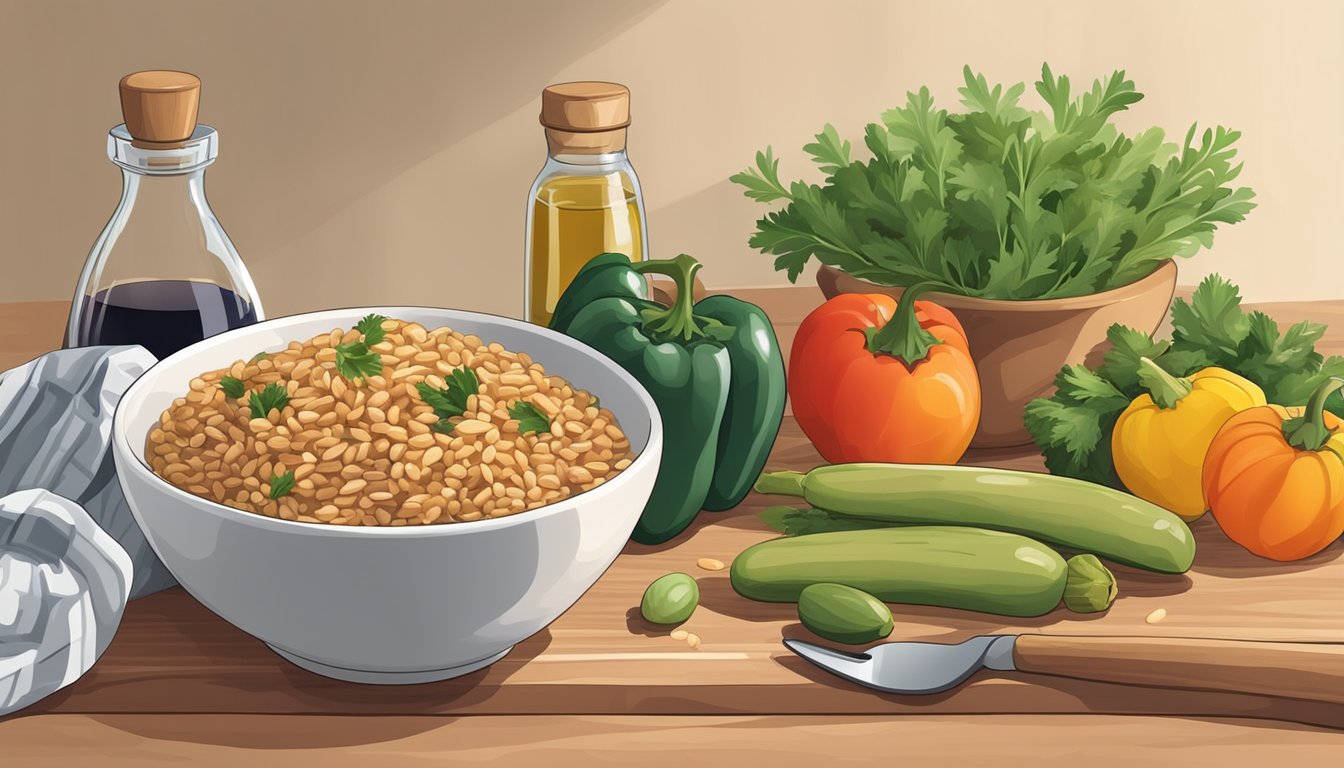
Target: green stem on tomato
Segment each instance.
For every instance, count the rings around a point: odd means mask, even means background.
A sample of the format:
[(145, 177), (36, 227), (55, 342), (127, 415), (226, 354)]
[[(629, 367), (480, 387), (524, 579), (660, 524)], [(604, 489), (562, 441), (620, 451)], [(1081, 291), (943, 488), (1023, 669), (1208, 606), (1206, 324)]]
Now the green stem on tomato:
[(1323, 382), (1311, 395), (1306, 404), (1302, 416), (1286, 420), (1283, 425), (1283, 432), (1287, 442), (1295, 448), (1306, 451), (1320, 451), (1324, 449), (1335, 430), (1326, 426), (1324, 416), (1326, 402), (1330, 395), (1344, 386), (1344, 379), (1337, 377), (1330, 377)]
[(928, 358), (929, 349), (942, 342), (919, 325), (914, 306), (917, 296), (939, 284), (933, 281), (924, 281), (904, 288), (892, 318), (880, 329), (866, 328), (867, 348), (873, 355), (884, 354), (894, 357), (910, 367)]
[(1186, 378), (1175, 377), (1163, 369), (1149, 357), (1141, 357), (1137, 373), (1140, 384), (1150, 395), (1153, 401), (1160, 407), (1164, 409), (1172, 408), (1193, 390), (1192, 382)]

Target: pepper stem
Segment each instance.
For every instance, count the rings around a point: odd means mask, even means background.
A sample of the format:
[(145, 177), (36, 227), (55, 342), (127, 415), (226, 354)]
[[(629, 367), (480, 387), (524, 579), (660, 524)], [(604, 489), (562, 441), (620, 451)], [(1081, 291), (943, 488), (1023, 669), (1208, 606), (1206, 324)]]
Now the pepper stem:
[(1336, 391), (1344, 386), (1344, 379), (1337, 377), (1330, 377), (1320, 384), (1309, 398), (1305, 406), (1303, 415), (1284, 421), (1283, 432), (1288, 443), (1295, 448), (1306, 451), (1320, 451), (1324, 449), (1335, 430), (1326, 426), (1324, 418), (1326, 400)]
[(1189, 379), (1172, 376), (1149, 357), (1141, 357), (1137, 373), (1140, 384), (1147, 390), (1156, 404), (1163, 409), (1172, 408), (1193, 390), (1193, 385)]
[(892, 317), (881, 329), (871, 328), (866, 329), (868, 351), (875, 355), (886, 354), (896, 358), (909, 367), (928, 358), (930, 348), (943, 342), (921, 327), (916, 316), (914, 305), (917, 296), (938, 285), (931, 280), (905, 287)]
[(694, 314), (694, 277), (702, 266), (697, 260), (684, 253), (672, 259), (643, 261), (632, 264), (631, 268), (639, 274), (659, 274), (671, 278), (676, 288), (676, 296), (671, 306), (665, 309), (648, 311), (644, 314), (644, 329), (662, 338), (689, 340), (706, 334)]

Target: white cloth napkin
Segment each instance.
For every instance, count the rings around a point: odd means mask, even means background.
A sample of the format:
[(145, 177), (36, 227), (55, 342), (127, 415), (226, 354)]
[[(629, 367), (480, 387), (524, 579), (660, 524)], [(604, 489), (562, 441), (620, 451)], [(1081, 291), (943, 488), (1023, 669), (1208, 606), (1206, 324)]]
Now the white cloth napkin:
[(77, 503), (45, 490), (31, 489), (0, 497), (0, 716), (24, 707), (75, 681), (92, 666), (107, 647), (120, 622), (130, 591), (133, 565), (129, 556)]
[(50, 353), (0, 375), (0, 495), (33, 488), (47, 489), (77, 503), (129, 553), (135, 567), (131, 596), (132, 600), (174, 585), (175, 581), (154, 555), (132, 515), (117, 480), (110, 448), (112, 419), (115, 406), (130, 384), (156, 362), (156, 358), (141, 346), (104, 346), (62, 350)]
[(128, 600), (172, 586), (175, 582), (151, 550), (129, 508), (117, 480), (110, 450), (113, 410), (127, 387), (157, 360), (140, 346), (82, 348), (52, 352), (0, 375), (0, 716), (27, 706), (79, 678), (102, 655), (118, 626)]

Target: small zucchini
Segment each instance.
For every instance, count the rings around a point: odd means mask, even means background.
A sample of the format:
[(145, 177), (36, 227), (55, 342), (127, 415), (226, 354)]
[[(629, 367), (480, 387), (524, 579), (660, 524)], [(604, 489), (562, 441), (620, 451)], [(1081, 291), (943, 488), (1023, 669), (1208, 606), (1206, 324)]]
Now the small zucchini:
[(857, 463), (817, 467), (809, 473), (785, 472), (764, 473), (755, 484), (758, 492), (801, 496), (812, 506), (848, 518), (885, 524), (969, 526), (1022, 534), (1070, 550), (1093, 554), (1123, 564), (1156, 572), (1183, 573), (1192, 565), (1196, 543), (1187, 525), (1176, 515), (1156, 505), (1117, 490), (1079, 480), (1037, 473), (977, 467)]
[(816, 635), (833, 641), (851, 644), (861, 644), (887, 637), (893, 630), (893, 618), (890, 610), (885, 604), (866, 592), (843, 584), (819, 583), (806, 586), (799, 595), (798, 612), (802, 624)]
[(732, 562), (730, 581), (736, 592), (752, 600), (772, 602), (797, 602), (804, 589), (814, 584), (833, 582), (862, 590), (883, 601), (957, 608), (1020, 617), (1043, 615), (1058, 606), (1065, 590), (1068, 567), (1060, 555), (1038, 542), (1016, 534), (954, 526), (913, 526), (896, 528), (824, 533), (766, 541), (747, 548)]

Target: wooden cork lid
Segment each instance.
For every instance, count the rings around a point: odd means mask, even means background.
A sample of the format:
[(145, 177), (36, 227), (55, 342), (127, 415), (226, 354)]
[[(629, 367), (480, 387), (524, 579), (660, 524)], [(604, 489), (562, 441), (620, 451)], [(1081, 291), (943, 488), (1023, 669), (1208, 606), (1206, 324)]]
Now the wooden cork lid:
[(630, 123), (630, 90), (618, 83), (588, 81), (556, 84), (543, 89), (540, 121), (546, 128), (547, 138), (553, 152), (603, 153), (624, 149), (627, 127)]
[(629, 111), (630, 99), (629, 89), (620, 84), (605, 82), (572, 82), (552, 85), (543, 90), (540, 122), (546, 127), (568, 132), (610, 131), (628, 126), (630, 121)]
[(199, 78), (189, 73), (166, 70), (151, 70), (132, 73), (121, 79), (119, 86), (123, 117), (127, 130), (137, 141), (153, 144), (180, 143), (190, 138), (196, 128), (201, 82)]

